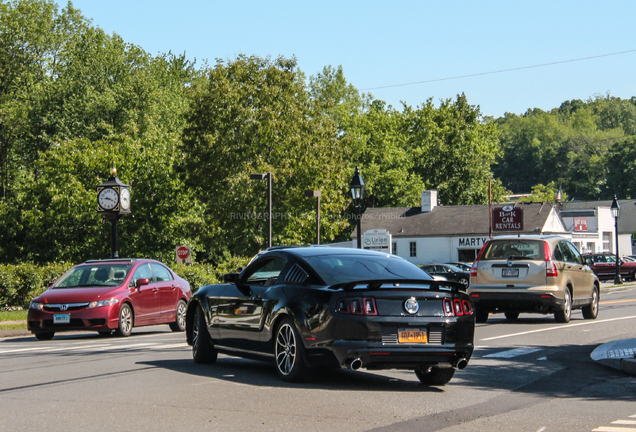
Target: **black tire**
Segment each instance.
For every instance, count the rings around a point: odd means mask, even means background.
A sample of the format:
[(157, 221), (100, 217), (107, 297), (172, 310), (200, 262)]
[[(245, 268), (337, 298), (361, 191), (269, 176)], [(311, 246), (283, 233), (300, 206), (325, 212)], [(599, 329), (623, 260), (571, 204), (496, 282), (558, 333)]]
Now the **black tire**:
[(519, 312), (515, 312), (510, 311), (506, 312), (504, 314), (507, 320), (517, 320), (519, 316)]
[(192, 349), (193, 359), (195, 363), (206, 364), (212, 364), (216, 362), (218, 354), (214, 347), (212, 340), (207, 329), (207, 324), (201, 307), (197, 306), (193, 323), (192, 334)]
[(56, 332), (39, 332), (41, 333), (36, 333), (34, 334), (37, 340), (44, 341), (50, 340), (54, 337), (55, 333)]
[(475, 310), (475, 314), (476, 322), (479, 323), (486, 323), (488, 319), (489, 315), (489, 313), (485, 311), (477, 309)]
[(462, 284), (466, 289), (469, 285), (469, 280), (465, 278), (462, 278), (458, 279), (458, 282)]
[(441, 386), (447, 384), (453, 377), (456, 369), (450, 368), (442, 368), (432, 367), (429, 372), (426, 372), (427, 368), (415, 370), (415, 374), (422, 384), (433, 386)]
[(126, 303), (122, 305), (120, 310), (119, 317), (118, 327), (115, 331), (115, 335), (122, 337), (129, 337), (132, 331), (134, 324), (134, 318), (132, 310), (130, 306)]
[(170, 329), (174, 332), (181, 332), (185, 331), (186, 325), (186, 314), (187, 310), (185, 301), (179, 300), (176, 310), (176, 316), (175, 321), (169, 324)]
[(560, 311), (555, 312), (554, 316), (556, 323), (567, 323), (570, 321), (572, 308), (571, 294), (570, 293), (569, 288), (566, 288), (564, 292), (564, 309)]
[(600, 298), (597, 285), (593, 288), (592, 298), (592, 302), (588, 305), (582, 308), (582, 312), (584, 319), (596, 319), (598, 315), (599, 309), (599, 302)]
[(301, 338), (297, 331), (293, 322), (290, 318), (287, 317), (282, 320), (275, 333), (274, 348), (276, 367), (278, 375), (285, 381), (290, 382), (302, 382), (308, 380), (311, 376), (311, 368), (305, 363), (304, 356), (304, 346)]

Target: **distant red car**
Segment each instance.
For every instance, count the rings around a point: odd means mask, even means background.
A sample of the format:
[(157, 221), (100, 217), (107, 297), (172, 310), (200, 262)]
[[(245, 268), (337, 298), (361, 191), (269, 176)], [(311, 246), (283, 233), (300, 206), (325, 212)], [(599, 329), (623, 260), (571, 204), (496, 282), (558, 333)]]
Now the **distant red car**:
[(161, 262), (148, 259), (113, 259), (109, 260), (88, 261), (71, 268), (43, 293), (31, 301), (28, 313), (28, 328), (38, 340), (51, 340), (56, 332), (84, 330), (95, 331), (105, 335), (113, 332), (121, 336), (130, 336), (133, 327), (161, 324), (169, 324), (172, 331), (185, 331), (186, 305), (192, 295), (189, 284)]
[[(582, 254), (583, 258), (592, 260), (590, 266), (599, 279), (611, 279), (615, 277), (616, 271), (616, 255), (609, 253), (594, 253), (592, 254)], [(620, 276), (625, 279), (636, 280), (636, 262), (625, 261), (621, 259), (619, 265)]]

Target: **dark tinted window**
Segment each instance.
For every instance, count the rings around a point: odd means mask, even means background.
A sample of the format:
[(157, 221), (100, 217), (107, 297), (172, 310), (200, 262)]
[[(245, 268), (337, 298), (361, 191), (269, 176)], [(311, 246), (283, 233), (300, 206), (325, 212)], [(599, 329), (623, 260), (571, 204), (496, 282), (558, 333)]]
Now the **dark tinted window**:
[(534, 240), (519, 238), (521, 239), (497, 240), (493, 240), (488, 243), (482, 256), (482, 260), (498, 260), (519, 259), (544, 260), (544, 242), (541, 240)]
[(323, 256), (306, 257), (305, 259), (328, 285), (357, 281), (391, 279), (404, 279), (431, 280), (430, 276), (414, 264), (393, 255), (368, 256), (352, 255), (321, 255)]
[(272, 258), (266, 258), (260, 261), (256, 262), (252, 265), (248, 267), (245, 277), (247, 278), (247, 282), (251, 284), (258, 284), (268, 286), (274, 283), (285, 266), (286, 260), (279, 257)]

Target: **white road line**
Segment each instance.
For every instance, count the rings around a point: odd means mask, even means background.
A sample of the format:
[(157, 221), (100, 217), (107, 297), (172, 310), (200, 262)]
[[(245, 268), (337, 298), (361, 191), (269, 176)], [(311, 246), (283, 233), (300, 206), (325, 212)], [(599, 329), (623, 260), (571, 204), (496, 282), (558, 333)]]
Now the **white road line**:
[(630, 420), (616, 420), (618, 421), (613, 421), (612, 424), (633, 425), (636, 425), (636, 421)]
[[(119, 346), (111, 345), (105, 346), (101, 348), (95, 349), (90, 349), (93, 351), (117, 350), (127, 350), (132, 348), (136, 348), (146, 346), (157, 345), (154, 343), (138, 343), (140, 344), (122, 345), (117, 345)], [(85, 351), (84, 349), (80, 349), (79, 351)]]
[(482, 357), (495, 358), (513, 358), (519, 356), (526, 355), (535, 352), (540, 351), (543, 349), (537, 348), (521, 347), (523, 348), (518, 348), (490, 354), (489, 354)]
[(181, 343), (169, 344), (153, 346), (149, 347), (149, 349), (161, 349), (180, 348), (189, 348), (189, 346), (184, 342)]
[(616, 427), (606, 426), (602, 426), (592, 430), (592, 432), (635, 432), (636, 430), (636, 429), (632, 428)]
[(636, 316), (630, 316), (626, 317), (623, 317), (611, 319), (591, 321), (587, 322), (571, 324), (529, 331), (511, 334), (481, 339), (481, 341), (487, 341), (500, 339), (519, 336), (536, 333), (555, 330), (565, 330), (580, 326), (596, 324), (601, 324), (616, 321), (628, 319), (632, 319), (636, 318)]
[(25, 352), (34, 351), (40, 351), (50, 349), (50, 347), (38, 347), (34, 348), (30, 348), (16, 349), (6, 350), (0, 351), (0, 354), (7, 353)]

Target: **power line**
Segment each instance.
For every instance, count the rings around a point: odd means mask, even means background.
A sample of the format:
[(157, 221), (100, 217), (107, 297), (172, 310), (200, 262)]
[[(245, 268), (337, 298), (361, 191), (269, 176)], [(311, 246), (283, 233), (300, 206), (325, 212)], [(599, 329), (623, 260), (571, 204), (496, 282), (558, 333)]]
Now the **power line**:
[(453, 80), (495, 74), (521, 70), (537, 68), (561, 64), (576, 62), (600, 58), (621, 55), (636, 52), (636, 49), (630, 50), (581, 58), (567, 60), (540, 64), (500, 70), (494, 71), (470, 74), (444, 78), (434, 79), (416, 82), (390, 85), (365, 88), (360, 90), (363, 91), (391, 88), (409, 86), (429, 83)]

